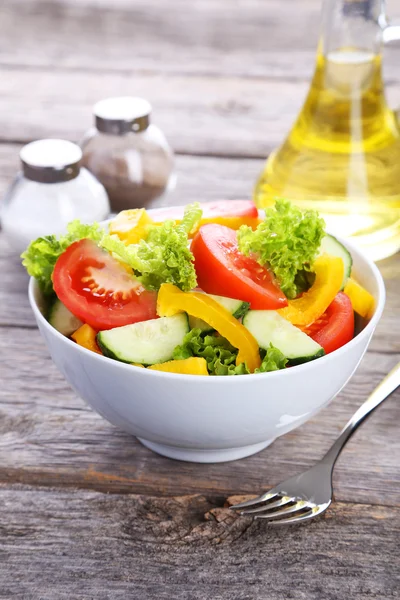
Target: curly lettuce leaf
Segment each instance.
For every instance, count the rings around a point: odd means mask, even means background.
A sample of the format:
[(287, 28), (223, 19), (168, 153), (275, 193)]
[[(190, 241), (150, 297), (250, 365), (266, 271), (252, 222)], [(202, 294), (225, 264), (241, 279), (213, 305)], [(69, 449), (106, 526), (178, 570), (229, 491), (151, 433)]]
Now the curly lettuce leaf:
[[(237, 349), (233, 347), (227, 339), (218, 335), (202, 333), (200, 329), (193, 329), (184, 337), (183, 344), (175, 348), (173, 358), (177, 360), (185, 359), (193, 356), (205, 358), (210, 375), (216, 375), (220, 376), (249, 374), (250, 372), (245, 363), (236, 366)], [(255, 372), (259, 373), (281, 369), (286, 366), (287, 360), (282, 353), (271, 345), (267, 351), (260, 367)]]
[(23, 265), (27, 270), (28, 274), (36, 279), (44, 295), (50, 295), (54, 292), (51, 278), (55, 264), (59, 256), (74, 242), (86, 238), (94, 241), (99, 242), (104, 233), (100, 226), (96, 223), (90, 225), (82, 224), (79, 220), (75, 220), (67, 225), (67, 234), (58, 236), (52, 235), (39, 238), (31, 242), (27, 249), (21, 256)]
[(188, 291), (197, 286), (197, 280), (193, 262), (194, 258), (188, 246), (188, 234), (195, 229), (201, 219), (202, 211), (198, 203), (187, 206), (182, 220), (178, 226), (172, 221), (166, 221), (160, 225), (150, 225), (146, 239), (142, 239), (136, 244), (126, 245), (115, 235), (104, 235), (101, 241), (100, 245), (132, 268), (137, 278), (147, 290), (158, 290), (162, 283), (172, 283), (184, 291)]
[(173, 358), (178, 360), (194, 356), (205, 358), (208, 370), (211, 375), (226, 375), (249, 374), (246, 364), (236, 365), (237, 350), (232, 346), (226, 338), (216, 335), (209, 335), (202, 333), (200, 329), (192, 329), (185, 337), (182, 345), (176, 347), (174, 351)]
[(183, 231), (188, 235), (196, 230), (199, 223), (202, 217), (203, 212), (201, 208), (199, 203), (194, 203), (185, 207), (184, 215), (182, 220), (177, 227), (179, 230)]
[[(249, 226), (243, 225), (238, 232), (238, 242), (240, 251), (246, 255), (254, 255), (260, 264), (268, 267), (273, 271), (284, 294), (291, 299), (295, 297), (306, 288), (308, 281), (303, 272), (312, 271), (312, 265), (317, 255), (323, 237), (325, 233), (325, 221), (319, 217), (317, 212), (312, 210), (302, 211), (288, 201), (280, 199), (276, 201), (275, 208), (265, 209), (266, 219), (253, 231)], [(301, 271), (304, 276), (298, 276)]]
[(255, 373), (263, 373), (283, 369), (285, 368), (288, 361), (282, 352), (271, 344), (265, 353), (265, 355), (259, 368), (255, 369)]

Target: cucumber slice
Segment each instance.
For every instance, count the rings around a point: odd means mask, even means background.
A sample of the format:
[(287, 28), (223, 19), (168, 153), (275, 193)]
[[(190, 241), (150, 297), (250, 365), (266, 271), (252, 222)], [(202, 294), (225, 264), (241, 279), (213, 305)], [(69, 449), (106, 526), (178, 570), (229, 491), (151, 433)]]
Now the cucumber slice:
[(306, 334), (292, 324), (275, 311), (271, 310), (250, 310), (243, 320), (243, 325), (247, 328), (257, 341), (261, 349), (267, 350), (271, 344), (282, 352), (288, 360), (290, 365), (300, 364), (323, 356), (325, 352), (321, 346)]
[(333, 236), (327, 233), (321, 241), (320, 254), (327, 254), (333, 256), (342, 258), (344, 265), (344, 275), (341, 290), (343, 290), (345, 286), (347, 281), (351, 274), (352, 265), (353, 261), (350, 252)]
[(97, 341), (104, 355), (126, 363), (137, 363), (147, 365), (165, 362), (172, 359), (174, 349), (183, 342), (183, 338), (189, 330), (187, 315), (183, 313), (168, 317), (163, 317), (99, 332), (97, 336)]
[(189, 315), (188, 316), (189, 325), (190, 329), (200, 329), (201, 331), (202, 332), (207, 333), (213, 331), (213, 329), (210, 325), (200, 318)]
[(65, 305), (57, 298), (50, 308), (48, 314), (48, 321), (54, 328), (62, 334), (68, 337), (80, 327), (83, 323), (69, 311)]
[[(217, 295), (209, 294), (204, 294), (211, 297), (229, 311), (234, 317), (238, 319), (244, 316), (248, 311), (251, 305), (247, 302)], [(210, 325), (203, 320), (193, 316), (189, 316), (189, 325), (191, 329), (197, 328), (204, 332), (209, 332), (214, 330)]]

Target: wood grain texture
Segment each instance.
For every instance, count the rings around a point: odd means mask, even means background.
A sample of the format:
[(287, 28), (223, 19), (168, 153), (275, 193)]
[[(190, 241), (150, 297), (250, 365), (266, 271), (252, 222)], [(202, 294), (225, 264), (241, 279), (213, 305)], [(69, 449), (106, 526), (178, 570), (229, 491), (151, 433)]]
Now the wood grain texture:
[[(369, 353), (344, 392), (328, 407), (300, 428), (275, 441), (272, 446), (256, 456), (229, 464), (201, 465), (176, 462), (161, 458), (143, 447), (133, 438), (115, 429), (90, 410), (69, 388), (53, 364), (37, 331), (0, 328), (0, 345), (7, 350), (0, 364), (0, 432), (2, 439), (0, 450), (0, 481), (25, 482), (45, 485), (76, 486), (107, 491), (137, 492), (167, 495), (185, 493), (256, 493), (313, 464), (328, 448), (353, 412), (400, 356)], [(400, 461), (400, 444), (397, 425), (400, 415), (397, 395), (386, 403), (357, 433), (340, 459), (335, 471), (335, 493), (339, 500), (400, 506), (400, 474), (398, 468)], [(14, 370), (18, 363), (18, 378)]]
[[(0, 128), (2, 139), (25, 142), (42, 137), (59, 137), (78, 141), (92, 123), (92, 106), (99, 99), (113, 95), (138, 95), (147, 98), (154, 107), (153, 120), (162, 128), (175, 151), (179, 153), (232, 155), (265, 157), (270, 150), (278, 144), (289, 129), (301, 105), (307, 90), (307, 83), (292, 81), (267, 81), (229, 77), (218, 79), (207, 77), (186, 77), (181, 75), (149, 74), (134, 74), (128, 77), (124, 74), (112, 73), (101, 76), (97, 73), (75, 72), (55, 72), (51, 69), (27, 70), (23, 68), (4, 68), (0, 69)], [(400, 104), (400, 86), (396, 86), (398, 93)]]
[[(292, 58), (292, 48), (301, 49), (301, 74), (310, 75), (317, 39), (316, 23), (319, 19), (319, 0), (304, 0), (294, 27), (288, 27), (287, 3), (270, 0), (267, 6), (260, 0), (241, 0), (230, 3), (229, 8), (224, 0), (195, 0), (189, 3), (182, 0), (170, 0), (167, 8), (157, 0), (116, 0), (112, 3), (93, 0), (70, 1), (38, 0), (31, 1), (3, 0), (2, 5), (0, 61), (5, 63), (90, 70), (134, 72), (140, 70), (177, 73), (237, 74), (242, 76), (261, 75), (271, 72), (278, 75), (298, 74), (299, 66), (295, 68)], [(12, 33), (18, 27), (23, 44), (18, 44)], [(46, 32), (38, 46), (36, 31)]]
[[(153, 119), (163, 130), (176, 152), (181, 153), (265, 158), (269, 152), (279, 144), (288, 132), (298, 114), (309, 87), (309, 81), (247, 79), (236, 77), (213, 78), (209, 77), (156, 74), (131, 74), (109, 73), (101, 76), (97, 73), (75, 72), (60, 72), (47, 68), (28, 70), (22, 67), (15, 68), (3, 67), (0, 71), (0, 131), (2, 140), (26, 142), (42, 137), (59, 137), (78, 141), (92, 123), (92, 105), (99, 99), (113, 95), (138, 95), (147, 98), (154, 107)], [(400, 84), (395, 82), (389, 87), (393, 103), (400, 106)]]
[(329, 600), (388, 600), (398, 597), (398, 541), (400, 533), (400, 509), (382, 507), (335, 504), (326, 516), (307, 526), (277, 529), (268, 528), (264, 522), (253, 522), (234, 515), (217, 500), (197, 495), (164, 499), (131, 495), (107, 495), (91, 492), (9, 488), (0, 488), (0, 528), (2, 535), (0, 554), (0, 598), (10, 600), (94, 599), (99, 600), (137, 598), (144, 600), (280, 600), (284, 599)]
[[(170, 0), (167, 6), (159, 0), (32, 0), (2, 0), (0, 26), (0, 63), (31, 67), (43, 66), (61, 69), (91, 70), (103, 73), (108, 71), (132, 73), (141, 71), (186, 74), (237, 75), (245, 77), (309, 78), (313, 68), (319, 30), (321, 0), (274, 0), (236, 0), (228, 3), (224, 0)], [(387, 76), (398, 78), (396, 52), (392, 51), (386, 57)], [(396, 16), (397, 0), (388, 0), (388, 14)], [(41, 39), (38, 45), (38, 31)]]

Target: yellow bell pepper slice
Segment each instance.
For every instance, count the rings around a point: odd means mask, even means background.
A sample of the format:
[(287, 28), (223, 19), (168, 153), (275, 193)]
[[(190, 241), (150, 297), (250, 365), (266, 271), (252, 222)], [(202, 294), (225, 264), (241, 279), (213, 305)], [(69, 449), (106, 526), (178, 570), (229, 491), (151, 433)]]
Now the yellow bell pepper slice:
[(152, 370), (181, 374), (195, 375), (208, 376), (207, 363), (205, 359), (200, 357), (190, 357), (190, 358), (179, 360), (172, 360), (164, 363), (152, 365), (146, 368)]
[(183, 292), (176, 286), (167, 283), (161, 285), (158, 295), (157, 306), (157, 312), (159, 316), (172, 316), (180, 312), (184, 312), (203, 320), (216, 330), (219, 334), (227, 339), (233, 346), (239, 350), (236, 361), (237, 366), (244, 361), (251, 373), (261, 365), (258, 343), (248, 330), (220, 304), (210, 297), (198, 292)]
[(352, 278), (349, 278), (344, 289), (344, 293), (350, 298), (354, 311), (362, 317), (365, 318), (369, 318), (372, 316), (375, 304), (374, 298), (368, 291)]
[(296, 326), (305, 327), (309, 326), (323, 314), (341, 288), (344, 274), (344, 264), (341, 258), (328, 255), (322, 255), (315, 260), (313, 267), (316, 275), (314, 283), (311, 288), (300, 297), (293, 300), (288, 300), (288, 306), (278, 310), (278, 313)]
[(96, 339), (97, 331), (87, 324), (84, 324), (77, 330), (71, 335), (71, 338), (79, 345), (87, 349), (97, 353), (102, 354), (97, 344)]
[(153, 224), (153, 221), (144, 208), (140, 209), (134, 209), (121, 211), (110, 224), (109, 229), (109, 233), (112, 235), (117, 235), (125, 244), (135, 244), (147, 236), (148, 225)]

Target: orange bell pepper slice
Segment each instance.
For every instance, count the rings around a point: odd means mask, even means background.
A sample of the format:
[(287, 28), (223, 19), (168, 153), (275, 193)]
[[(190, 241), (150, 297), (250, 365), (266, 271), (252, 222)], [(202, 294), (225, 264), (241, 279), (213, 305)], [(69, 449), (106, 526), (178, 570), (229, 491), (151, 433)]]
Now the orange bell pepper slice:
[(148, 225), (153, 224), (153, 221), (144, 208), (140, 209), (134, 209), (121, 211), (111, 222), (109, 226), (109, 231), (110, 235), (117, 235), (121, 241), (128, 245), (138, 243), (139, 241), (147, 236), (148, 229)]
[(277, 311), (282, 316), (288, 320), (293, 324), (300, 327), (306, 327), (310, 325), (320, 317), (326, 310), (338, 292), (340, 291), (344, 274), (344, 264), (341, 258), (328, 255), (322, 255), (315, 260), (313, 267), (316, 275), (314, 283), (310, 289), (299, 297), (293, 300), (288, 300), (288, 306)]
[(375, 302), (374, 298), (366, 289), (353, 279), (349, 278), (344, 289), (344, 293), (349, 297), (353, 307), (353, 310), (363, 318), (371, 318), (374, 310)]
[(227, 339), (233, 346), (239, 350), (236, 361), (237, 366), (244, 361), (251, 373), (260, 366), (261, 360), (257, 341), (244, 326), (223, 307), (211, 297), (198, 292), (183, 292), (176, 286), (167, 283), (161, 285), (158, 295), (157, 306), (157, 312), (159, 316), (171, 316), (180, 312), (184, 312), (203, 320), (216, 330), (219, 334)]
[(102, 353), (96, 342), (96, 337), (98, 332), (89, 325), (88, 324), (84, 324), (77, 330), (71, 335), (71, 338), (79, 345), (87, 349), (97, 353), (102, 355)]
[(206, 359), (199, 357), (190, 357), (190, 358), (179, 360), (172, 360), (164, 363), (156, 364), (147, 367), (147, 369), (180, 374), (198, 375), (205, 376), (209, 376)]

